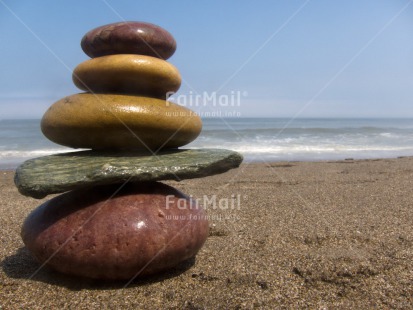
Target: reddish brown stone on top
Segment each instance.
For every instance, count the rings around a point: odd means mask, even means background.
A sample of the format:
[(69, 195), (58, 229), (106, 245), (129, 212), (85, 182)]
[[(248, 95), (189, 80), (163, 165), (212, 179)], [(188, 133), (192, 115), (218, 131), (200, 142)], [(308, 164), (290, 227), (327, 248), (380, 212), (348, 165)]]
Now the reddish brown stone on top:
[(108, 55), (117, 54), (137, 54), (150, 56), (160, 58), (165, 60), (172, 56), (176, 49), (176, 42), (172, 35), (164, 29), (153, 24), (142, 22), (120, 22), (102, 26), (94, 29), (85, 34), (81, 42), (81, 46), (84, 52), (92, 58)]

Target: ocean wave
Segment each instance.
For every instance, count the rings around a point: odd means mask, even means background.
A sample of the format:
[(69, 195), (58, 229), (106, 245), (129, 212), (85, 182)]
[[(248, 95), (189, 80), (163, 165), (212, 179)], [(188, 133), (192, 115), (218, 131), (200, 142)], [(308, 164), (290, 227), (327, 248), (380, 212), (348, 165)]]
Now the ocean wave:
[[(307, 160), (351, 158), (372, 158), (406, 156), (413, 155), (413, 120), (351, 120), (339, 119), (335, 120), (307, 119), (294, 120), (290, 125), (286, 119), (228, 119), (224, 122), (218, 119), (209, 119), (204, 121), (204, 127), (199, 137), (194, 142), (182, 148), (223, 148), (235, 150), (243, 154), (246, 161), (255, 160)], [(12, 121), (8, 122), (0, 122), (0, 166), (12, 166), (20, 163), (27, 159), (59, 153), (79, 151), (57, 146), (43, 137), (39, 128), (39, 121)], [(291, 127), (284, 128), (288, 123)]]
[(0, 159), (14, 158), (18, 159), (19, 158), (29, 158), (33, 157), (44, 156), (53, 154), (60, 153), (72, 152), (74, 150), (66, 149), (37, 149), (35, 150), (4, 150), (0, 151)]
[[(228, 144), (224, 147), (228, 147), (235, 151), (242, 153), (251, 153), (262, 154), (266, 153), (270, 154), (283, 153), (316, 153), (347, 152), (375, 152), (373, 151), (382, 152), (413, 151), (413, 146), (381, 146), (375, 145), (367, 146), (359, 145), (361, 146), (337, 145), (274, 145), (270, 146), (266, 145), (256, 145), (246, 144), (242, 145), (238, 144)], [(209, 144), (207, 148), (223, 148), (222, 144)], [(191, 146), (187, 148), (191, 148), (194, 149), (199, 147)]]

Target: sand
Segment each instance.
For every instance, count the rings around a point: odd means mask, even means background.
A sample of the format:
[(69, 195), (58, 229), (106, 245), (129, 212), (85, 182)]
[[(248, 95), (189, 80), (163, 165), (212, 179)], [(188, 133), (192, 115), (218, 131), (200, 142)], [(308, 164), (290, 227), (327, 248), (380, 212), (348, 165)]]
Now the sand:
[(325, 309), (340, 308), (413, 308), (413, 158), (392, 159), (327, 162), (288, 162), (243, 164), (240, 168), (220, 175), (199, 179), (167, 183), (197, 198), (216, 199), (217, 208), (207, 201), (211, 229), (209, 238), (194, 260), (189, 261), (164, 274), (128, 283), (124, 282), (114, 283), (73, 278), (58, 274), (46, 268), (38, 270), (38, 266), (24, 247), (19, 235), (22, 222), (29, 212), (43, 201), (21, 196), (13, 186), (13, 171), (0, 171), (1, 177), (1, 236), (0, 309), (42, 308), (99, 309), (250, 309), (299, 308)]

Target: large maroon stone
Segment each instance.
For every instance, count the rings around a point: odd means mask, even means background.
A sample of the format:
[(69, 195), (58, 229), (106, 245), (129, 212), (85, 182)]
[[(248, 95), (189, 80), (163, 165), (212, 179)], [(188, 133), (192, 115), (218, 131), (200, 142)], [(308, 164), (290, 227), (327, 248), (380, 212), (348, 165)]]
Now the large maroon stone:
[(167, 59), (172, 56), (176, 49), (176, 42), (170, 33), (158, 26), (149, 23), (139, 22), (120, 22), (101, 26), (90, 31), (82, 38), (81, 45), (84, 52), (89, 56), (93, 58), (107, 55), (118, 54), (138, 54), (156, 57), (163, 59)]
[(152, 274), (171, 267), (195, 255), (202, 246), (208, 235), (208, 223), (205, 211), (192, 200), (177, 190), (160, 182), (128, 184), (119, 190), (121, 185), (103, 186), (69, 192), (47, 201), (32, 212), (25, 221), (22, 228), (22, 237), (25, 244), (38, 261), (63, 273), (99, 279), (131, 279), (137, 276)]

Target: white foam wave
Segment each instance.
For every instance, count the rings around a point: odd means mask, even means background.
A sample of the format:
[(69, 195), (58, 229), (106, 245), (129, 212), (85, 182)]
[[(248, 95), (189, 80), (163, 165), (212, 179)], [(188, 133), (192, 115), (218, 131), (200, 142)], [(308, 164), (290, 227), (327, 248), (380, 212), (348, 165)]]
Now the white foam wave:
[[(201, 146), (211, 148), (226, 148), (242, 153), (246, 161), (273, 160), (317, 160), (342, 159), (350, 157), (355, 158), (384, 158), (402, 156), (409, 156), (413, 155), (413, 146), (368, 145), (338, 145), (324, 144), (318, 145), (304, 144), (275, 145), (263, 144), (259, 145), (249, 144), (241, 144), (232, 143), (224, 145), (212, 144)], [(196, 148), (195, 146), (190, 148)]]
[(74, 150), (66, 148), (60, 148), (52, 149), (48, 149), (25, 150), (23, 151), (14, 150), (0, 151), (0, 169), (14, 169), (18, 167), (22, 163), (26, 160), (38, 157), (50, 155), (54, 154), (65, 153), (76, 151), (81, 151), (79, 150)]
[(72, 152), (74, 150), (68, 149), (40, 149), (36, 150), (28, 150), (24, 151), (20, 150), (10, 150), (0, 151), (0, 159), (14, 158), (18, 159), (19, 158), (29, 158), (33, 157), (44, 156), (53, 154), (60, 153)]

